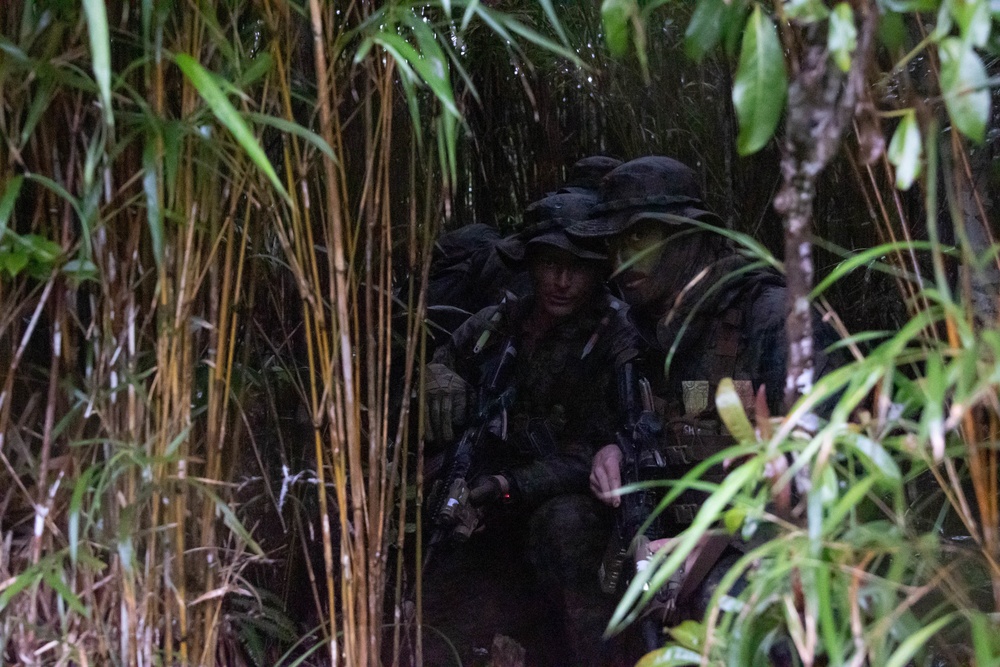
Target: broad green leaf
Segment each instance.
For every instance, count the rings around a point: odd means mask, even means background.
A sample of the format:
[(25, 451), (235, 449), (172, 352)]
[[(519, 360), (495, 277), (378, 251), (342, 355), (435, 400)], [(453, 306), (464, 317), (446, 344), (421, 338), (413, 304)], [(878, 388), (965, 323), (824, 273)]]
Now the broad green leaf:
[(635, 667), (680, 667), (688, 665), (697, 665), (701, 663), (701, 657), (699, 653), (680, 646), (667, 646), (649, 653), (642, 657)]
[(838, 3), (830, 17), (827, 47), (837, 65), (844, 73), (850, 70), (852, 58), (857, 46), (857, 31), (854, 21), (854, 13), (850, 5), (845, 2)]
[(790, 0), (784, 4), (784, 13), (787, 18), (806, 24), (813, 23), (826, 19), (829, 15), (829, 11), (821, 0)]
[(286, 191), (269, 160), (241, 115), (229, 101), (219, 87), (210, 73), (206, 70), (190, 55), (181, 53), (176, 55), (175, 62), (202, 97), (216, 117), (233, 135), (252, 161), (268, 178), (274, 188), (287, 203), (291, 204), (292, 200)]
[(904, 47), (907, 37), (907, 30), (902, 15), (895, 12), (888, 12), (882, 18), (879, 24), (878, 31), (879, 39), (888, 50), (890, 54), (898, 54)]
[(884, 9), (886, 15), (892, 13), (903, 14), (915, 12), (934, 12), (938, 10), (941, 5), (941, 0), (878, 0), (879, 6)]
[(604, 0), (601, 7), (601, 13), (607, 47), (613, 57), (622, 57), (628, 53), (630, 41), (630, 21), (637, 11), (637, 6), (634, 0)]
[(711, 51), (716, 47), (721, 37), (724, 23), (723, 19), (728, 7), (726, 0), (701, 0), (696, 5), (685, 33), (684, 49), (688, 57), (699, 62)]
[(738, 442), (751, 442), (756, 440), (754, 429), (746, 415), (743, 405), (731, 378), (724, 378), (719, 382), (715, 399), (716, 404), (719, 415), (729, 432)]
[(959, 28), (962, 39), (976, 47), (983, 47), (989, 38), (991, 29), (991, 18), (988, 0), (948, 0), (946, 4)]
[(922, 139), (913, 108), (909, 109), (903, 116), (901, 121), (895, 131), (888, 147), (887, 156), (889, 160), (896, 168), (896, 186), (901, 190), (908, 190), (922, 171)]
[(29, 261), (29, 256), (27, 252), (19, 249), (12, 249), (6, 250), (0, 249), (0, 267), (6, 270), (11, 277), (16, 277), (27, 265)]
[(109, 127), (113, 127), (114, 123), (111, 94), (111, 65), (109, 29), (105, 5), (105, 0), (83, 0), (83, 4), (87, 22), (91, 51), (92, 67), (100, 93), (105, 121)]
[(957, 38), (947, 38), (940, 43), (939, 52), (941, 63), (941, 87), (950, 118), (957, 129), (975, 142), (983, 142), (986, 124), (990, 116), (991, 98), (987, 73), (980, 58), (968, 44)]
[(783, 111), (787, 92), (787, 75), (782, 46), (773, 23), (758, 4), (747, 21), (744, 31), (739, 63), (733, 86), (733, 100), (739, 122), (738, 150), (741, 155), (749, 155), (763, 147), (773, 135)]
[(745, 508), (741, 507), (735, 507), (726, 511), (723, 518), (724, 527), (729, 534), (735, 535), (741, 528), (747, 516), (747, 512)]

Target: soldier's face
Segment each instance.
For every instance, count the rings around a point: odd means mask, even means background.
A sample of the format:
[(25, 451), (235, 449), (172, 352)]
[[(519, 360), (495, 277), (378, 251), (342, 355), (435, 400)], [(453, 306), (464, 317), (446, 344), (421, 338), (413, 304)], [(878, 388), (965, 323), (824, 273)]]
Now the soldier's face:
[(598, 284), (600, 277), (600, 268), (595, 262), (579, 259), (567, 251), (552, 247), (541, 249), (532, 255), (529, 266), (533, 284), (536, 304), (552, 317), (564, 317), (572, 314), (587, 301)]
[(665, 253), (669, 231), (661, 222), (654, 220), (642, 220), (630, 227), (623, 233), (609, 239), (609, 249), (615, 275), (614, 279), (620, 288), (624, 298), (630, 305), (645, 305), (658, 299), (663, 291), (658, 274), (662, 269), (662, 258)]

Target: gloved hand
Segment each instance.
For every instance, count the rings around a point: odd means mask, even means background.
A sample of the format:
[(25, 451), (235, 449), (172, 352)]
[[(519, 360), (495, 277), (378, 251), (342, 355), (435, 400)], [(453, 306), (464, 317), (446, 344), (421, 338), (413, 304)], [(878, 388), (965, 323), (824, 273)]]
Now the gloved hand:
[(620, 469), (623, 456), (620, 448), (615, 444), (608, 444), (598, 451), (593, 458), (590, 479), (590, 487), (595, 496), (612, 507), (618, 507), (621, 502), (620, 496), (612, 494), (621, 486), (621, 474)]
[(510, 491), (510, 483), (503, 475), (491, 475), (489, 476), (481, 476), (475, 479), (471, 488), (469, 498), (472, 505), (479, 506), (490, 504), (500, 501), (509, 495)]
[(430, 363), (425, 367), (426, 378), (425, 382), (427, 415), (427, 436), (429, 440), (440, 442), (448, 442), (455, 439), (454, 427), (462, 427), (467, 421), (475, 402), (475, 394), (473, 388), (460, 376), (448, 366), (438, 363)]

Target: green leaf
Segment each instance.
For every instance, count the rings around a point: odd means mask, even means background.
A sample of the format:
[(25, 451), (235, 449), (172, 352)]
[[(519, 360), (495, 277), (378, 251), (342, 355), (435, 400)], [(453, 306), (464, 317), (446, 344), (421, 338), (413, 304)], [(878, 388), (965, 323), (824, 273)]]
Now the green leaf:
[(143, 152), (143, 189), (146, 201), (147, 223), (150, 234), (153, 255), (157, 267), (162, 267), (164, 255), (164, 217), (162, 212), (160, 186), (161, 161), (157, 159), (157, 137), (149, 136), (146, 141)]
[(386, 32), (381, 32), (372, 39), (391, 54), (398, 63), (408, 65), (410, 70), (416, 74), (422, 82), (428, 86), (442, 105), (446, 112), (455, 116), (461, 116), (455, 104), (447, 61), (444, 58), (443, 54), (439, 57), (424, 57), (406, 40), (398, 35)]
[(76, 613), (88, 619), (90, 611), (85, 607), (80, 599), (63, 581), (57, 572), (49, 570), (43, 573), (43, 580), (52, 590), (56, 592), (65, 603)]
[(888, 147), (887, 156), (889, 160), (896, 168), (896, 186), (901, 190), (908, 190), (922, 171), (922, 139), (913, 108), (909, 109), (903, 116), (901, 121), (895, 131)]
[(731, 378), (724, 378), (719, 382), (715, 399), (717, 409), (720, 417), (731, 435), (739, 442), (751, 442), (757, 440), (754, 429), (746, 415), (744, 407)]
[(827, 47), (837, 65), (843, 72), (850, 71), (852, 57), (857, 46), (857, 31), (854, 20), (854, 13), (850, 5), (845, 2), (838, 3), (830, 17)]
[(667, 646), (649, 653), (642, 658), (636, 665), (636, 667), (680, 667), (688, 665), (696, 665), (701, 664), (701, 655), (697, 652), (691, 650), (680, 646)]
[(728, 6), (725, 0), (702, 0), (697, 3), (685, 33), (685, 39), (684, 46), (686, 55), (697, 62), (701, 61), (705, 55), (714, 49), (720, 40), (724, 24), (724, 19)]
[(553, 5), (552, 0), (538, 0), (547, 18), (560, 40), (562, 44), (567, 45), (569, 42), (566, 34)]
[(744, 31), (739, 63), (733, 86), (733, 100), (739, 121), (738, 150), (741, 155), (749, 155), (763, 147), (773, 135), (784, 108), (788, 83), (782, 47), (773, 23), (758, 4), (747, 21)]
[(988, 41), (991, 30), (991, 18), (989, 4), (986, 0), (948, 0), (947, 5), (953, 18), (959, 27), (961, 36), (964, 41), (976, 47), (983, 47)]
[(99, 90), (106, 124), (111, 128), (114, 124), (111, 95), (111, 63), (109, 30), (105, 5), (105, 0), (83, 0), (91, 47), (92, 67)]
[(903, 667), (908, 664), (910, 660), (931, 638), (954, 618), (955, 613), (951, 613), (923, 627), (918, 631), (910, 635), (903, 641), (885, 664), (885, 667)]
[(291, 204), (292, 200), (286, 191), (266, 155), (243, 118), (222, 92), (210, 73), (206, 70), (190, 55), (181, 53), (176, 55), (175, 62), (202, 97), (216, 117), (233, 135), (252, 161), (268, 178), (275, 189), (287, 203)]
[(728, 533), (734, 535), (740, 530), (747, 516), (747, 512), (745, 508), (741, 507), (735, 507), (726, 511), (723, 518), (724, 526)]
[(941, 0), (878, 0), (878, 5), (883, 9), (885, 14), (888, 15), (892, 13), (901, 14), (916, 12), (936, 12), (941, 5)]
[(888, 12), (881, 19), (878, 29), (878, 35), (881, 42), (888, 50), (890, 54), (898, 54), (904, 47), (907, 36), (907, 30), (902, 15), (895, 12)]
[(75, 483), (70, 503), (68, 519), (68, 536), (70, 561), (75, 567), (79, 554), (80, 517), (84, 495), (90, 488), (91, 480), (96, 471), (96, 466), (91, 466), (85, 472)]
[(19, 249), (13, 249), (5, 251), (0, 250), (0, 267), (4, 268), (11, 277), (16, 277), (27, 265), (29, 261), (28, 253)]
[(620, 58), (628, 53), (630, 42), (630, 21), (636, 14), (638, 10), (635, 0), (604, 0), (601, 7), (601, 14), (606, 43), (611, 56)]
[(813, 23), (826, 19), (829, 15), (829, 11), (821, 0), (789, 0), (784, 7), (784, 13), (787, 18), (806, 24)]
[(333, 150), (321, 136), (297, 123), (273, 116), (254, 112), (250, 112), (246, 116), (254, 122), (263, 125), (267, 125), (286, 133), (295, 135), (312, 144), (335, 163), (339, 163)]
[(941, 87), (950, 118), (957, 129), (975, 142), (983, 142), (986, 124), (990, 116), (990, 106), (991, 102), (988, 77), (982, 62), (979, 57), (968, 44), (957, 38), (947, 38), (940, 43), (939, 50), (941, 61)]
[(9, 221), (13, 213), (14, 206), (20, 191), (24, 178), (20, 174), (10, 179), (0, 200), (0, 240), (1, 242), (9, 225)]
[(42, 572), (38, 564), (27, 569), (15, 577), (0, 593), (0, 612), (2, 612), (14, 597), (29, 586), (33, 585), (42, 579)]

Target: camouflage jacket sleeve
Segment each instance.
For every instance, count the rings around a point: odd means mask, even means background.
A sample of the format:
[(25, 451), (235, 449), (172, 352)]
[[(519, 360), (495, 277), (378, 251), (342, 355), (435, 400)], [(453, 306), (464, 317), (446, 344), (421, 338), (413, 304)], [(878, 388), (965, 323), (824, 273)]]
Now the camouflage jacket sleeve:
[(624, 304), (612, 314), (588, 359), (582, 377), (569, 389), (572, 393), (572, 405), (567, 408), (567, 427), (557, 436), (557, 452), (506, 471), (520, 498), (527, 503), (537, 503), (554, 496), (567, 493), (587, 493), (591, 462), (596, 451), (605, 445), (615, 441), (615, 432), (624, 418), (624, 412), (619, 403), (617, 387), (617, 373), (620, 365), (636, 356), (638, 345), (638, 335), (625, 313)]

